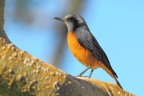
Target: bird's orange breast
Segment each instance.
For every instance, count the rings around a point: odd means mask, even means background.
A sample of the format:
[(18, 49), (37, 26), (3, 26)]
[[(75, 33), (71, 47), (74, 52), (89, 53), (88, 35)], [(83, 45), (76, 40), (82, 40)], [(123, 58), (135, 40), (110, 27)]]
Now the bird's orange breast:
[(67, 38), (69, 48), (71, 52), (82, 64), (86, 66), (90, 66), (92, 68), (90, 69), (102, 68), (111, 76), (113, 76), (112, 72), (103, 64), (95, 58), (92, 56), (90, 52), (80, 45), (74, 32), (69, 32)]
[(80, 62), (86, 66), (92, 66), (94, 63), (95, 59), (91, 56), (90, 52), (80, 45), (74, 32), (69, 32), (67, 38), (69, 48), (71, 52)]

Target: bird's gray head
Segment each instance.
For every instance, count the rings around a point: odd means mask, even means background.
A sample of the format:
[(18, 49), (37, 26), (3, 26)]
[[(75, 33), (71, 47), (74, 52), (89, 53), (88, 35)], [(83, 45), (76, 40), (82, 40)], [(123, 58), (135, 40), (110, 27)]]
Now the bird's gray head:
[(54, 18), (57, 20), (59, 20), (65, 23), (68, 29), (68, 33), (69, 32), (73, 31), (83, 25), (86, 25), (87, 26), (84, 20), (81, 16), (77, 15), (74, 15), (70, 14), (66, 16), (62, 19), (58, 17)]

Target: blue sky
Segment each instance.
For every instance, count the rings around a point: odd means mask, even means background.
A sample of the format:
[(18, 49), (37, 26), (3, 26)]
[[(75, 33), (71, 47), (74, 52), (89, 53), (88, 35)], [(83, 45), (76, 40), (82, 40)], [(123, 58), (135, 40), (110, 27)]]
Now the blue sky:
[[(92, 33), (96, 38), (106, 53), (110, 61), (113, 68), (118, 75), (118, 79), (125, 90), (129, 92), (133, 93), (139, 96), (144, 96), (144, 79), (142, 74), (144, 73), (144, 55), (143, 57), (144, 51), (144, 1), (142, 0), (90, 0), (85, 6), (83, 11), (80, 15), (84, 17)], [(33, 55), (45, 62), (51, 63), (51, 56), (55, 51), (57, 44), (53, 43), (52, 45), (51, 41), (56, 39), (52, 29), (41, 29), (37, 27), (29, 27), (23, 24), (18, 23), (10, 21), (7, 16), (5, 24), (5, 29), (9, 37), (13, 43), (21, 49), (28, 52)], [(66, 48), (65, 57), (61, 63), (62, 65), (61, 69), (67, 73), (75, 76), (86, 68), (81, 64), (73, 57), (68, 48)], [(54, 27), (54, 24), (57, 23), (52, 17), (60, 16), (66, 7), (62, 6), (66, 4), (60, 3), (60, 2), (65, 0), (58, 0), (58, 2), (54, 0), (49, 3), (45, 0), (44, 5), (40, 4), (38, 8), (42, 10), (46, 13), (48, 9), (52, 14), (51, 18), (47, 18), (47, 22), (55, 22), (50, 26)], [(102, 69), (98, 69), (93, 72), (92, 78), (95, 78), (104, 81), (115, 83), (109, 75), (105, 73)], [(88, 75), (89, 71), (84, 75)], [(7, 6), (9, 4), (7, 1)], [(62, 10), (58, 12), (57, 10)], [(9, 10), (9, 7), (6, 9)], [(47, 5), (52, 4), (49, 6)], [(13, 6), (15, 5), (10, 5)]]

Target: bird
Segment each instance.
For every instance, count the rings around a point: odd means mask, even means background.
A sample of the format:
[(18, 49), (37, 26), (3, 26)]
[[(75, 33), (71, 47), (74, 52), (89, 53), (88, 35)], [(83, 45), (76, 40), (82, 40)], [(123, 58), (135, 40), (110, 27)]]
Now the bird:
[(121, 85), (117, 79), (118, 77), (115, 71), (114, 71), (106, 54), (96, 39), (90, 31), (86, 22), (84, 19), (84, 18), (77, 14), (69, 14), (64, 17), (65, 18), (55, 17), (54, 19), (61, 21), (67, 26), (68, 31), (67, 38), (68, 46), (70, 50), (70, 51), (77, 60), (85, 66), (88, 67), (77, 76), (82, 76), (87, 70), (91, 69), (91, 71), (88, 77), (90, 78), (94, 70), (98, 68), (101, 68), (107, 72), (115, 81), (119, 87), (123, 89)]

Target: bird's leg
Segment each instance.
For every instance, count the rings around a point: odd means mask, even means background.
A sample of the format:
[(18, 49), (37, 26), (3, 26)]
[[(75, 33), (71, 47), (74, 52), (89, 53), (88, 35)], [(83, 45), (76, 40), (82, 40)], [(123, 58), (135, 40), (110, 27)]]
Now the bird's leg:
[(91, 72), (89, 76), (88, 77), (90, 78), (94, 70), (91, 70)]
[(90, 70), (90, 67), (87, 67), (85, 70), (80, 73), (77, 77), (79, 77), (83, 75), (89, 68)]

